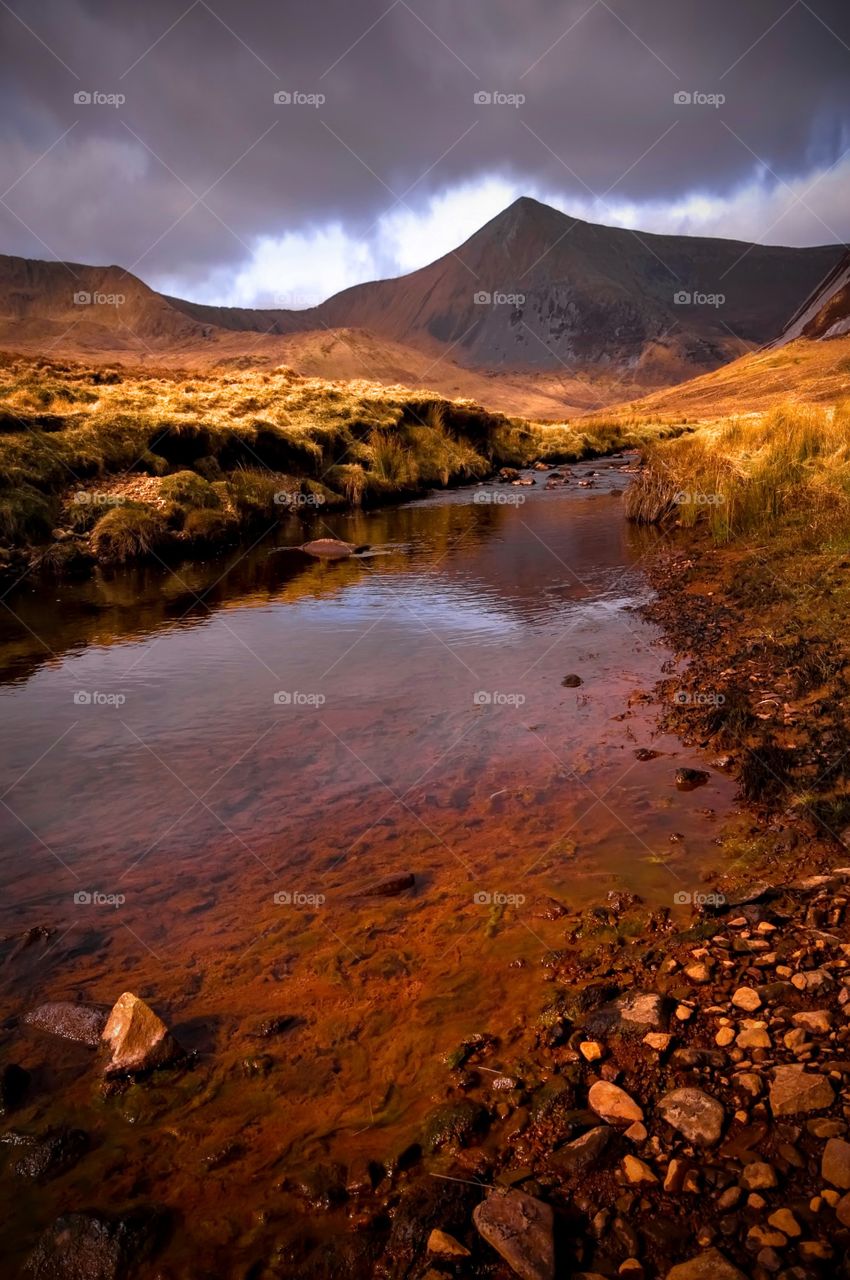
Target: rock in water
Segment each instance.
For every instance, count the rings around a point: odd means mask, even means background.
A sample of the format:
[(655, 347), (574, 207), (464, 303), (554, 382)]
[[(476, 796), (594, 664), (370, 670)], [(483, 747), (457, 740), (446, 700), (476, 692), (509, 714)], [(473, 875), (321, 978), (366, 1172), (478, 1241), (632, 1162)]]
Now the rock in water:
[(415, 876), (411, 873), (397, 873), (370, 882), (358, 889), (353, 891), (351, 897), (385, 897), (394, 896), (412, 887), (415, 882)]
[(156, 1210), (140, 1209), (114, 1221), (96, 1213), (73, 1213), (62, 1216), (44, 1231), (26, 1264), (23, 1274), (31, 1280), (124, 1280), (131, 1270), (155, 1249), (166, 1224), (164, 1214)]
[(349, 557), (355, 553), (355, 545), (339, 540), (331, 538), (322, 538), (302, 544), (300, 549), (307, 554), (318, 558), (333, 559), (339, 559)]
[(99, 1045), (109, 1012), (107, 1008), (93, 1004), (66, 1002), (52, 1002), (40, 1006), (26, 1014), (23, 1020), (26, 1025), (59, 1037), (95, 1048)]
[(688, 1261), (676, 1265), (667, 1273), (666, 1280), (747, 1280), (745, 1274), (727, 1260), (719, 1250), (712, 1248)]
[(653, 992), (632, 991), (624, 994), (593, 1012), (586, 1020), (585, 1029), (588, 1036), (604, 1039), (608, 1035), (614, 1033), (620, 1034), (666, 1030), (668, 1020), (666, 1003), (662, 996)]
[(552, 1209), (543, 1202), (517, 1190), (495, 1190), (474, 1210), (473, 1221), (482, 1238), (494, 1248), (522, 1280), (555, 1280), (555, 1264), (553, 1231), (554, 1223)]
[(111, 1050), (112, 1057), (106, 1068), (107, 1075), (148, 1071), (165, 1065), (182, 1056), (182, 1051), (165, 1025), (147, 1004), (133, 993), (125, 992), (119, 998), (109, 1015), (102, 1038)]
[(698, 1088), (680, 1088), (667, 1093), (658, 1104), (658, 1111), (670, 1125), (681, 1133), (692, 1143), (703, 1146), (712, 1146), (720, 1140), (725, 1120), (724, 1106)]
[(675, 777), (675, 784), (678, 790), (689, 791), (705, 784), (709, 781), (710, 776), (707, 771), (685, 767), (676, 770)]

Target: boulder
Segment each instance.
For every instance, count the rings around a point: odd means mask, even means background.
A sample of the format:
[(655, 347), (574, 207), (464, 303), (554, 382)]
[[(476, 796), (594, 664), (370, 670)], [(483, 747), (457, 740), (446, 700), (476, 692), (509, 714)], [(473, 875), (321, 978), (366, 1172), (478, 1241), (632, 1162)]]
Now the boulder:
[(98, 1047), (109, 1013), (108, 1008), (96, 1004), (65, 1002), (51, 1002), (40, 1006), (24, 1015), (24, 1024), (35, 1029), (94, 1048)]
[(112, 1053), (105, 1070), (107, 1075), (146, 1072), (169, 1064), (182, 1056), (183, 1052), (163, 1022), (144, 1001), (132, 993), (126, 992), (121, 995), (110, 1013), (101, 1037)]
[(665, 1095), (658, 1103), (658, 1111), (670, 1125), (681, 1133), (692, 1143), (702, 1146), (714, 1146), (720, 1139), (725, 1121), (725, 1110), (718, 1101), (699, 1089), (686, 1087), (674, 1090)]
[(552, 1209), (545, 1203), (517, 1190), (495, 1190), (474, 1210), (473, 1221), (481, 1237), (495, 1249), (521, 1280), (555, 1280), (554, 1222)]
[(769, 1090), (770, 1105), (774, 1116), (794, 1115), (829, 1107), (834, 1100), (834, 1090), (826, 1077), (807, 1071), (800, 1065), (787, 1065), (775, 1068), (774, 1077)]

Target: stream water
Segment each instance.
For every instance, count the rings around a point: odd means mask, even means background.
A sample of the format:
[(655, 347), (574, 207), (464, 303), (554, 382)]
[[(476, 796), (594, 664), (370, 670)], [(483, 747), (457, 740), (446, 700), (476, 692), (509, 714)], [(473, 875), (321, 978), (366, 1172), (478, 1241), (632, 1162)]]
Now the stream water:
[[(344, 1164), (401, 1150), (440, 1095), (443, 1054), (473, 1031), (500, 1032), (539, 988), (541, 962), (563, 942), (564, 923), (542, 918), (541, 898), (579, 909), (622, 887), (670, 909), (700, 887), (733, 792), (722, 775), (687, 795), (674, 788), (674, 769), (705, 762), (656, 727), (658, 708), (647, 697), (672, 655), (637, 609), (649, 594), (640, 563), (652, 540), (622, 518), (625, 458), (576, 466), (565, 488), (485, 486), (438, 495), (381, 513), (324, 516), (208, 563), (99, 576), (80, 584), (22, 585), (6, 599), (0, 622), (0, 855), (2, 935), (44, 926), (51, 935), (6, 963), (0, 994), (5, 1055), (33, 1069), (37, 1085), (28, 1119), (37, 1129), (68, 1116), (94, 1136), (88, 1156), (46, 1190), (15, 1189), (19, 1211), (0, 1233), (13, 1257), (50, 1213), (92, 1202), (108, 1182), (111, 1201), (144, 1193), (204, 1221), (211, 1248), (230, 1247), (277, 1196), (282, 1177), (333, 1159)], [(104, 1104), (89, 1051), (22, 1032), (15, 1019), (35, 1002), (81, 998), (109, 1005), (126, 989), (145, 996), (198, 1056), (198, 1067), (177, 1084), (140, 1086)], [(284, 545), (328, 534), (371, 547), (369, 554), (335, 562), (312, 560)], [(391, 897), (357, 896), (374, 877), (413, 873), (415, 888)], [(235, 1142), (240, 1154), (199, 1178), (201, 1162)], [(257, 1025), (272, 1017), (293, 1019), (281, 1036), (258, 1041)], [(248, 1069), (243, 1062), (262, 1053), (273, 1061)]]

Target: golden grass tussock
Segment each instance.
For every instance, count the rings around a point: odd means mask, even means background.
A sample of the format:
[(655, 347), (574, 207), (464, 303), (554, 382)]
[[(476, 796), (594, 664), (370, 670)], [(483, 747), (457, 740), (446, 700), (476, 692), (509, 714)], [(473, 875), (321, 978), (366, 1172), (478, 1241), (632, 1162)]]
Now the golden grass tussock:
[(721, 420), (675, 440), (653, 444), (646, 452), (646, 468), (627, 492), (626, 508), (629, 518), (646, 524), (676, 519), (685, 528), (705, 522), (718, 542), (792, 523), (801, 537), (820, 544), (835, 536), (844, 537), (850, 529), (850, 403), (842, 402), (831, 408), (806, 405), (780, 405), (764, 414)]

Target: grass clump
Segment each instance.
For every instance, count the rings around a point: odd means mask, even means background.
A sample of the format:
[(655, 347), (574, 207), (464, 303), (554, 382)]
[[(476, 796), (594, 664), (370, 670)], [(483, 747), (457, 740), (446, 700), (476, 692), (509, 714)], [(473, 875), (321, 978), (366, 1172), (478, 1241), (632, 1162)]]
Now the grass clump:
[(780, 406), (754, 419), (731, 419), (705, 428), (688, 437), (651, 446), (646, 455), (647, 467), (627, 493), (626, 508), (629, 518), (644, 523), (660, 523), (675, 516), (685, 528), (704, 521), (719, 544), (742, 535), (794, 525), (803, 539), (820, 543), (850, 528), (850, 406), (844, 403), (832, 408), (809, 406)]
[(91, 538), (92, 551), (98, 560), (107, 564), (122, 564), (134, 559), (147, 558), (163, 548), (167, 540), (167, 528), (162, 515), (152, 507), (139, 503), (113, 508), (101, 517), (94, 527)]

